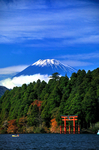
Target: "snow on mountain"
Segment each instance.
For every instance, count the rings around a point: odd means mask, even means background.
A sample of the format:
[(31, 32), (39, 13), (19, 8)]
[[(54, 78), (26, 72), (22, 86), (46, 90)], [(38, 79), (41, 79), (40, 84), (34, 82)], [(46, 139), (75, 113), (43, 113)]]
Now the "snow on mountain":
[(36, 65), (40, 66), (45, 67), (43, 66), (51, 65), (52, 66), (53, 65), (58, 66), (60, 64), (59, 61), (58, 61), (54, 59), (49, 59), (41, 60), (42, 59), (39, 60), (33, 64), (32, 63), (32, 67), (34, 65), (38, 66)]
[(39, 74), (43, 75), (48, 74), (46, 75), (51, 75), (56, 72), (57, 72), (61, 75), (66, 76), (64, 75), (70, 76), (72, 76), (70, 75), (74, 72), (77, 72), (75, 69), (67, 65), (63, 65), (62, 63), (57, 60), (53, 59), (49, 59), (41, 60), (41, 59), (31, 65), (29, 66), (25, 69), (14, 76), (14, 77), (18, 77), (22, 75), (24, 76), (29, 75)]

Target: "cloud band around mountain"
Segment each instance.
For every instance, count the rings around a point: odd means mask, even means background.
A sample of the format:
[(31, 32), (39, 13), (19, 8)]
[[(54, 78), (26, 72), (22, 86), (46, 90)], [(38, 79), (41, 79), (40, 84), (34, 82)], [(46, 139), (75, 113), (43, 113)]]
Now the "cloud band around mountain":
[(17, 87), (23, 86), (21, 85), (25, 83), (28, 84), (31, 82), (35, 81), (36, 82), (39, 78), (42, 82), (44, 80), (46, 82), (50, 81), (49, 80), (49, 76), (47, 74), (45, 75), (36, 74), (34, 75), (27, 76), (29, 75), (25, 76), (23, 76), (23, 75), (18, 77), (14, 77), (13, 79), (8, 78), (4, 80), (2, 80), (0, 81), (0, 85), (4, 86), (10, 89), (12, 89), (14, 87), (19, 86)]

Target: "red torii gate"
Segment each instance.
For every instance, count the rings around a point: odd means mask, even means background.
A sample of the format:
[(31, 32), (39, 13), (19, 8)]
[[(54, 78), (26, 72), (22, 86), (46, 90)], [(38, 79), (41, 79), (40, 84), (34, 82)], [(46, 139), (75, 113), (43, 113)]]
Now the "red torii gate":
[[(75, 135), (75, 121), (79, 120), (77, 119), (78, 115), (68, 115), (70, 116), (66, 115), (68, 116), (65, 115), (61, 115), (62, 121), (64, 121), (64, 132), (66, 135), (66, 121), (73, 121), (73, 132)], [(71, 126), (69, 124), (69, 135), (71, 132)], [(80, 126), (78, 124), (78, 133), (80, 133)], [(62, 133), (62, 126), (60, 126), (60, 133)]]

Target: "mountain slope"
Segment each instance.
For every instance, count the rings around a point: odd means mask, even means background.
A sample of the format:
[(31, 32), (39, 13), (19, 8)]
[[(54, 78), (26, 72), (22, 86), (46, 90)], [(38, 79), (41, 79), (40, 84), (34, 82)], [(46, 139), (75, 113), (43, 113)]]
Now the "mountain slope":
[(6, 90), (8, 90), (6, 87), (2, 86), (0, 86), (0, 97), (4, 94)]
[(25, 76), (26, 75), (43, 74), (42, 75), (46, 74), (51, 75), (56, 72), (57, 72), (61, 75), (65, 75), (70, 76), (73, 72), (77, 72), (76, 70), (71, 67), (67, 65), (66, 66), (61, 63), (58, 61), (54, 59), (49, 59), (41, 60), (41, 59), (39, 60), (22, 71), (20, 72), (16, 75), (14, 76), (17, 77), (23, 75)]

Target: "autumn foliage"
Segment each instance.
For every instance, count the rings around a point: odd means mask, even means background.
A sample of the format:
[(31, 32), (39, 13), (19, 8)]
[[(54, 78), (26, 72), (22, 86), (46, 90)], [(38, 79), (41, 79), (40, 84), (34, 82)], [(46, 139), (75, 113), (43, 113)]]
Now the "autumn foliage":
[(16, 133), (18, 129), (17, 125), (16, 124), (16, 119), (14, 119), (9, 121), (8, 120), (8, 124), (7, 133)]
[(36, 100), (32, 103), (30, 104), (34, 105), (32, 106), (37, 105), (37, 107), (40, 107), (42, 102), (43, 101)]
[(54, 117), (51, 121), (51, 125), (50, 132), (53, 133), (58, 133), (59, 132), (59, 128), (57, 122), (55, 118)]

